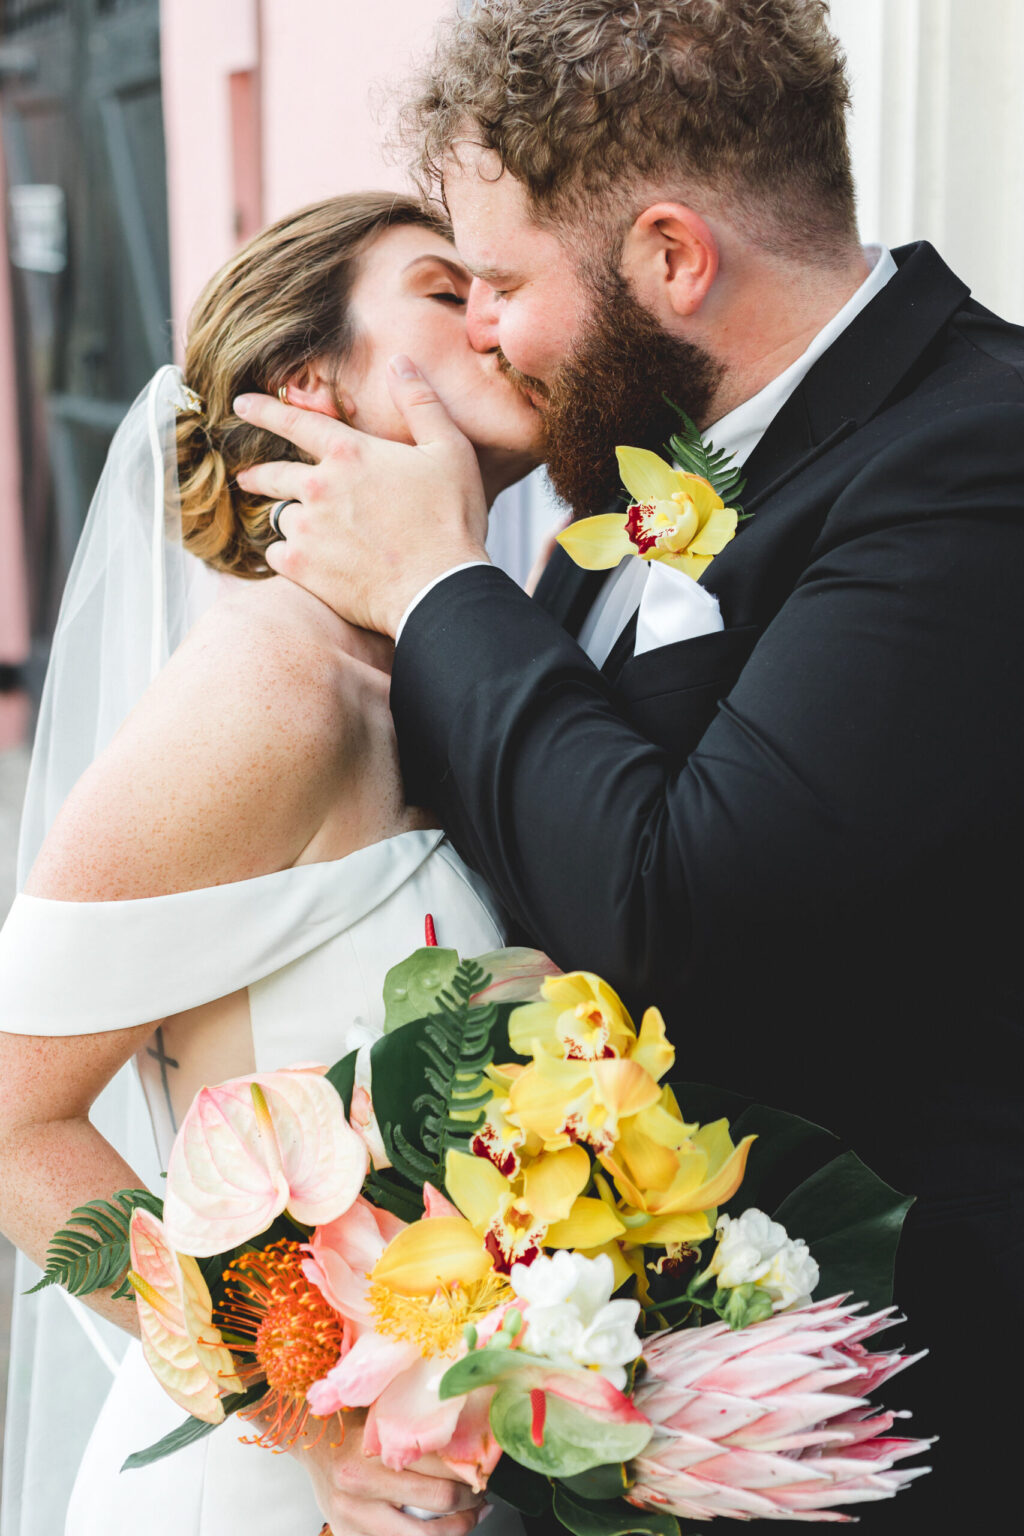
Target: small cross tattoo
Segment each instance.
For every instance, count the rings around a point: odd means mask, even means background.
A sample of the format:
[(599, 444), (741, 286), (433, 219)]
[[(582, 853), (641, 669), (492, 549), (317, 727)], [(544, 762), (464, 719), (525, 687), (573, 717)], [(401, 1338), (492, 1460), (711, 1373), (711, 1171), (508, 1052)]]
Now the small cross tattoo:
[(162, 1085), (173, 1131), (178, 1129), (170, 1092), (167, 1068), (179, 1069), (180, 1065), (178, 1061), (166, 1054), (164, 1046), (163, 1027), (159, 1025), (155, 1032), (156, 1048), (149, 1046), (146, 1053), (160, 1063)]

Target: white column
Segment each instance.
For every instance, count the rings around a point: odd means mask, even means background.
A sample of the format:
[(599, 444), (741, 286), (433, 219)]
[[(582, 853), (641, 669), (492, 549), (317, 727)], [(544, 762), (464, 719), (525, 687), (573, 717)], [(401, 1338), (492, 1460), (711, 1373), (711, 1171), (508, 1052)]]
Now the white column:
[(1015, 321), (1024, 322), (1024, 100), (1019, 81), (1024, 68), (1024, 7), (1019, 0), (832, 0), (832, 23), (848, 54), (854, 97), (851, 138), (863, 238), (895, 245), (926, 237), (969, 285), (978, 301)]

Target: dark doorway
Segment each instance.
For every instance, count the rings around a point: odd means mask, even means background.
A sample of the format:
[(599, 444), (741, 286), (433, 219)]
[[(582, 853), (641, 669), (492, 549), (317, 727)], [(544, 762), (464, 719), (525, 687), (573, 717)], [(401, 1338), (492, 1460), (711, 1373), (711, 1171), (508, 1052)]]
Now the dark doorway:
[(159, 0), (0, 0), (0, 105), (9, 202), (8, 221), (14, 297), (25, 520), (34, 654), (32, 680), (37, 691), (64, 581), (113, 430), (151, 373), (171, 355), (166, 175), (160, 83)]

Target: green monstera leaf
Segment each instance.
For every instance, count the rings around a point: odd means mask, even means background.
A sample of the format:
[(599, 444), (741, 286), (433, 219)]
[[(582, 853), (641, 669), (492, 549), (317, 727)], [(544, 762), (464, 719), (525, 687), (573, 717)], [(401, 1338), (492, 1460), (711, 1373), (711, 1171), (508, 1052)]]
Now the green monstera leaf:
[(670, 1514), (635, 1509), (623, 1502), (617, 1505), (608, 1503), (589, 1503), (571, 1493), (561, 1484), (555, 1489), (554, 1512), (565, 1529), (577, 1536), (680, 1536), (680, 1527), (677, 1518)]
[(823, 1298), (842, 1292), (851, 1292), (856, 1300), (865, 1302), (871, 1311), (892, 1303), (895, 1260), (903, 1223), (913, 1200), (890, 1187), (852, 1152), (845, 1152), (808, 1178), (781, 1203), (773, 1215), (793, 1237), (804, 1238), (822, 1273), (814, 1295)]

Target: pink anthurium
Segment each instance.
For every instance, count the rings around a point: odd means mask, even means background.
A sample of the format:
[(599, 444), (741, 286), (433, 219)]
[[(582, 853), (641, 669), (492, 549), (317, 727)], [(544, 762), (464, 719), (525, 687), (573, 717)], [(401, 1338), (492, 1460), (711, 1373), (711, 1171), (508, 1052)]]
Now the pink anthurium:
[(186, 1115), (169, 1157), (164, 1222), (173, 1248), (200, 1257), (222, 1253), (262, 1233), (285, 1208), (301, 1224), (315, 1226), (332, 1221), (352, 1206), (369, 1167), (366, 1145), (347, 1122), (340, 1097), (320, 1067), (305, 1067), (241, 1077), (199, 1092)]
[(212, 1319), (211, 1297), (195, 1259), (175, 1252), (159, 1219), (140, 1207), (132, 1215), (130, 1231), (131, 1268), (128, 1278), (135, 1292), (142, 1347), (147, 1363), (168, 1395), (192, 1416), (214, 1425), (225, 1418), (221, 1394), (243, 1391), (232, 1357)]
[(504, 1002), (528, 1003), (541, 999), (544, 980), (561, 975), (559, 968), (541, 951), (524, 947), (510, 947), (478, 956), (475, 961), (490, 977), (488, 984), (473, 997), (473, 1002), (486, 1004)]

